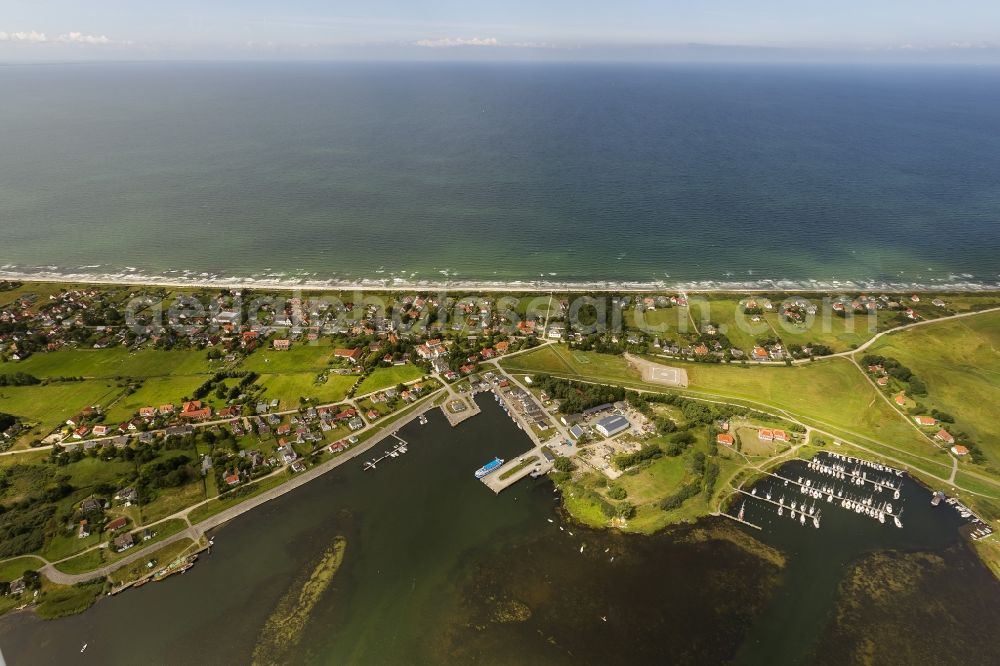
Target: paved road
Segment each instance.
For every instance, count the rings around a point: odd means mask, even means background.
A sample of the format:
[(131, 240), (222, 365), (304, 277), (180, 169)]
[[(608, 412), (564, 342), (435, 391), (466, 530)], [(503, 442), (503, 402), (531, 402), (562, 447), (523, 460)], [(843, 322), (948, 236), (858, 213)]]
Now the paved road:
[[(47, 564), (39, 570), (54, 583), (73, 584), (107, 576), (112, 572), (147, 556), (153, 551), (184, 538), (198, 539), (207, 532), (269, 501), (287, 493), (307, 483), (333, 469), (363, 454), (400, 428), (408, 424), (433, 407), (432, 397), (438, 394), (440, 389), (425, 396), (423, 406), (400, 420), (386, 424), (381, 432), (343, 454), (296, 475), (284, 483), (222, 511), (174, 535), (143, 548), (117, 561), (99, 569), (82, 574), (67, 574), (58, 570), (53, 563)], [(211, 498), (157, 522), (178, 518), (187, 519), (191, 512), (199, 507), (219, 500)], [(80, 556), (78, 552), (71, 557)], [(280, 470), (274, 473), (284, 473)]]
[[(347, 404), (361, 412), (356, 402), (386, 389), (379, 389), (365, 394), (356, 395), (351, 398), (346, 398), (337, 402), (313, 406), (318, 409)], [(71, 444), (82, 444), (88, 442), (102, 443), (116, 439), (122, 435), (118, 434), (82, 440), (73, 440), (70, 435), (60, 441), (58, 445), (63, 446)], [(201, 428), (227, 424), (234, 420), (243, 417), (230, 418), (196, 422), (186, 424), (196, 428)], [(0, 456), (16, 455), (48, 450), (52, 449), (56, 445), (46, 445), (37, 447), (0, 452)], [(283, 416), (299, 413), (299, 408), (272, 412), (262, 416), (270, 415)], [(410, 385), (422, 382), (422, 378), (405, 382), (403, 384)], [(165, 433), (167, 427), (148, 431), (154, 433)], [(131, 437), (136, 435), (133, 433), (126, 433)], [(446, 384), (442, 379), (441, 383)]]
[[(801, 426), (859, 449), (894, 462), (906, 469), (914, 469), (912, 464), (879, 451), (873, 450), (832, 432), (808, 425), (787, 410), (776, 408), (768, 404), (746, 399), (727, 401), (710, 394), (705, 394), (713, 397), (699, 397), (698, 392), (685, 389), (683, 393), (685, 397), (709, 403), (728, 405), (745, 408), (749, 405), (760, 412), (786, 419)], [(810, 420), (852, 435), (862, 440), (866, 440), (881, 447), (895, 451), (902, 455), (918, 458), (926, 462), (948, 468), (946, 463), (921, 456), (909, 451), (875, 440), (846, 428), (811, 417)], [(1000, 495), (1000, 487), (997, 495), (991, 495), (970, 490), (953, 483), (946, 477), (936, 475), (921, 468), (918, 471), (928, 477), (947, 483), (955, 488), (976, 496), (997, 499)], [(609, 383), (582, 379), (578, 376), (564, 373), (548, 373), (553, 376), (561, 377), (582, 383), (605, 385)], [(1000, 486), (996, 480), (971, 471), (964, 472), (988, 484)], [(625, 386), (630, 390), (640, 393), (663, 393), (664, 391)]]
[[(944, 316), (932, 319), (925, 319), (891, 328), (877, 333), (871, 338), (854, 349), (823, 356), (816, 356), (815, 360), (843, 357), (851, 357), (866, 350), (884, 336), (897, 332), (931, 324), (1000, 311), (1000, 306), (981, 310)], [(811, 363), (814, 359), (807, 358), (792, 360), (793, 364)], [(772, 364), (779, 365), (784, 365), (783, 361), (757, 362), (762, 365)]]

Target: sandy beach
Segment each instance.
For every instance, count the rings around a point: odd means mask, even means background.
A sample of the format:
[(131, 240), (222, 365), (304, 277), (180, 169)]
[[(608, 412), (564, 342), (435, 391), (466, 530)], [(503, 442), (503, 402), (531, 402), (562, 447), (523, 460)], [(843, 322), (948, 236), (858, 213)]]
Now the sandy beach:
[(987, 292), (1000, 290), (1000, 282), (946, 281), (928, 283), (865, 281), (810, 281), (776, 280), (689, 282), (627, 282), (491, 281), (379, 280), (324, 280), (241, 277), (220, 277), (201, 274), (182, 277), (144, 274), (140, 272), (104, 273), (98, 274), (75, 272), (41, 271), (35, 272), (0, 270), (0, 279), (27, 282), (42, 282), (76, 284), (149, 286), (181, 288), (258, 289), (289, 291), (388, 292), (424, 291), (455, 292), (479, 291), (494, 293), (592, 293), (596, 292), (633, 293), (758, 293), (775, 292), (788, 293), (873, 292), (895, 293), (926, 292)]

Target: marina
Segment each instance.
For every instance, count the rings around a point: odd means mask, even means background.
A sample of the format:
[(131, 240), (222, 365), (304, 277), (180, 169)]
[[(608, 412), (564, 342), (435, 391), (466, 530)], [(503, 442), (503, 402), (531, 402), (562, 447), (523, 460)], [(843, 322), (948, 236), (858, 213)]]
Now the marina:
[(758, 482), (749, 490), (739, 487), (734, 490), (744, 498), (737, 516), (727, 511), (724, 515), (756, 529), (762, 527), (744, 518), (747, 500), (756, 500), (767, 506), (776, 507), (775, 513), (779, 517), (785, 517), (804, 526), (810, 525), (819, 530), (824, 505), (841, 508), (856, 515), (868, 518), (882, 525), (890, 524), (903, 529), (901, 496), (905, 471), (868, 461), (823, 451), (813, 459), (792, 464), (805, 466), (801, 474), (786, 475), (787, 465), (775, 472), (766, 472), (764, 479)]
[(373, 459), (363, 463), (362, 468), (364, 471), (375, 470), (378, 463), (391, 458), (396, 458), (407, 453), (408, 449), (407, 441), (400, 438), (395, 432), (390, 435), (400, 442), (390, 449), (385, 451), (382, 456)]

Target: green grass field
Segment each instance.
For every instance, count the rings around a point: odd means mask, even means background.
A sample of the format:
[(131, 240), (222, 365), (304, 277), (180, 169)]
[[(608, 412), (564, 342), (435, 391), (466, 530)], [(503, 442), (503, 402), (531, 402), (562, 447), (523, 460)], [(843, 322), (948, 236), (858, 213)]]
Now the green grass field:
[(109, 483), (117, 486), (122, 480), (131, 479), (135, 471), (135, 466), (133, 462), (118, 459), (106, 462), (96, 458), (85, 457), (79, 461), (71, 464), (56, 468), (59, 475), (68, 474), (70, 483), (80, 489), (87, 489), (99, 483)]
[(122, 392), (113, 381), (94, 381), (74, 382), (18, 387), (0, 387), (0, 411), (15, 415), (28, 421), (40, 423), (44, 434), (80, 412), (82, 408), (94, 405), (107, 405)]
[(103, 581), (71, 586), (49, 586), (43, 587), (43, 591), (36, 609), (38, 616), (44, 619), (53, 619), (79, 613), (91, 606), (102, 592), (104, 587)]
[(1000, 440), (994, 420), (1000, 400), (1000, 313), (987, 313), (982, 315), (901, 331), (880, 339), (868, 352), (895, 358), (907, 366), (927, 385), (928, 395), (918, 397), (919, 402), (930, 408), (936, 408), (955, 417), (957, 429), (968, 433), (981, 448), (992, 466), (1000, 470)]
[(156, 377), (146, 380), (140, 388), (130, 395), (124, 396), (114, 402), (107, 410), (105, 416), (105, 421), (113, 425), (131, 418), (136, 415), (139, 408), (149, 406), (157, 407), (164, 404), (173, 404), (179, 408), (181, 402), (184, 397), (190, 397), (195, 390), (206, 380), (205, 376), (178, 375), (166, 377)]
[(134, 352), (124, 348), (118, 347), (101, 350), (87, 349), (62, 350), (46, 353), (36, 353), (23, 361), (0, 364), (0, 373), (20, 371), (33, 375), (39, 378), (60, 377), (112, 378), (117, 377), (152, 377), (174, 375), (208, 374), (222, 367), (221, 363), (208, 361), (206, 352), (194, 350), (170, 351), (145, 349)]
[(162, 519), (197, 503), (207, 498), (204, 482), (200, 479), (176, 488), (163, 489), (157, 490), (157, 497), (151, 502), (142, 506), (141, 511), (143, 524), (148, 524)]
[(29, 556), (24, 556), (2, 562), (0, 562), (0, 581), (9, 582), (22, 576), (25, 570), (37, 570), (45, 564), (37, 558)]
[(679, 488), (686, 474), (684, 457), (677, 457), (662, 457), (655, 460), (635, 474), (625, 474), (613, 483), (625, 488), (628, 494), (627, 499), (635, 505), (640, 506), (661, 499), (666, 494)]
[(291, 348), (286, 351), (275, 351), (269, 348), (263, 348), (255, 352), (244, 360), (241, 367), (261, 374), (268, 373), (282, 373), (317, 372), (327, 369), (332, 358), (334, 349), (326, 340), (318, 343), (293, 343)]
[[(788, 412), (817, 427), (835, 427), (848, 436), (872, 438), (923, 454), (933, 453), (934, 447), (920, 436), (899, 413), (886, 404), (849, 360), (838, 358), (790, 367), (729, 364), (669, 363), (682, 366), (688, 371), (689, 387), (679, 392), (697, 397), (730, 401), (764, 410)], [(502, 363), (503, 367), (517, 374), (538, 372), (657, 391), (668, 391), (666, 387), (642, 382), (638, 372), (629, 366), (622, 357), (586, 352), (570, 352), (564, 345), (549, 345), (538, 350), (514, 357)], [(581, 364), (574, 358), (582, 354), (589, 356), (589, 363)]]
[(376, 369), (364, 379), (355, 392), (356, 395), (363, 395), (387, 388), (394, 387), (398, 384), (418, 380), (423, 376), (422, 371), (415, 366), (408, 364), (400, 366), (380, 367)]
[(293, 409), (298, 407), (300, 397), (311, 398), (319, 404), (327, 404), (342, 401), (359, 378), (355, 375), (328, 375), (325, 381), (317, 383), (318, 372), (301, 372), (295, 373), (261, 375), (257, 383), (265, 388), (265, 398), (280, 400), (280, 409)]

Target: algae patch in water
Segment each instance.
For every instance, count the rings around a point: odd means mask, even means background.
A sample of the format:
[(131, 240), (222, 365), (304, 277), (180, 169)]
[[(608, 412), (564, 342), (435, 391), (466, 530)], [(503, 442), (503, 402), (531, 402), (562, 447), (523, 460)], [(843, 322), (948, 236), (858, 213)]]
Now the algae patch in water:
[(700, 543), (716, 540), (729, 542), (743, 550), (758, 557), (780, 569), (786, 566), (786, 558), (780, 550), (762, 542), (751, 535), (728, 524), (714, 521), (710, 523), (701, 523), (689, 531), (686, 535), (677, 537), (679, 542)]
[(941, 553), (884, 551), (870, 554), (860, 559), (850, 568), (839, 586), (837, 606), (809, 661), (818, 664), (1000, 663), (1000, 647), (993, 638), (1000, 629), (1000, 616), (995, 603), (1000, 586), (985, 568), (981, 567), (968, 547), (961, 543)]
[(508, 599), (496, 603), (492, 612), (491, 619), (495, 622), (503, 623), (516, 622), (523, 622), (527, 620), (531, 617), (531, 609), (524, 603), (518, 600)]
[(257, 665), (287, 663), (301, 639), (306, 625), (313, 610), (329, 586), (342, 563), (347, 541), (342, 537), (337, 537), (323, 553), (315, 567), (306, 580), (296, 580), (282, 597), (264, 625), (253, 654), (252, 664)]

